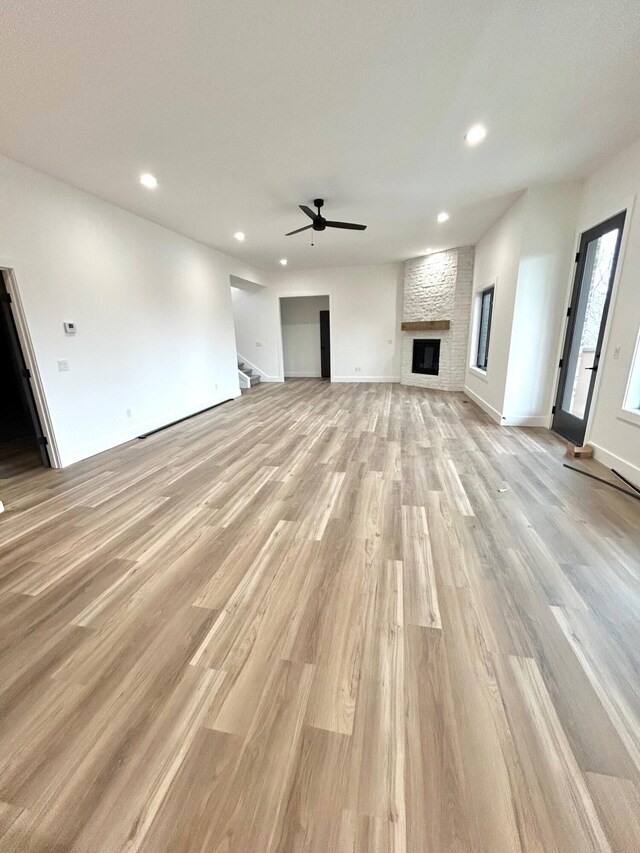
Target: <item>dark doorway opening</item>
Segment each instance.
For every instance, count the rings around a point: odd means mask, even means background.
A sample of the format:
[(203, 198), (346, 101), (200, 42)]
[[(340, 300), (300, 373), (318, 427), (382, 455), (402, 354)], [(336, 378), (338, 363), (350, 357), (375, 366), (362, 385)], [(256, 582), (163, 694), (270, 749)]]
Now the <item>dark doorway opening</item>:
[(413, 348), (412, 373), (419, 374), (434, 375), (438, 375), (439, 371), (440, 339), (413, 339)]
[(625, 219), (625, 211), (617, 215), (582, 234), (576, 261), (576, 271), (572, 296), (568, 314), (569, 318), (560, 369), (557, 397), (553, 412), (552, 429), (577, 446), (583, 446), (601, 353)]
[(330, 312), (327, 310), (322, 310), (319, 312), (320, 320), (320, 333), (321, 367), (321, 374), (322, 378), (331, 379), (330, 335)]
[(47, 444), (41, 425), (31, 386), (31, 377), (24, 358), (12, 309), (12, 300), (6, 285), (4, 272), (0, 272), (0, 398), (2, 402), (0, 409), (0, 477), (6, 478), (41, 464), (50, 466)]

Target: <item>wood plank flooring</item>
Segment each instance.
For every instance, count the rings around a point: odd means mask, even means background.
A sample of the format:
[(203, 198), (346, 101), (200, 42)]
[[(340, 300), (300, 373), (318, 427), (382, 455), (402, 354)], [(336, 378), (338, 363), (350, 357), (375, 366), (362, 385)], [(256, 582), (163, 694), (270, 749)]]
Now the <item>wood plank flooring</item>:
[(461, 395), (393, 385), (339, 385), (303, 380), (257, 387), (241, 398), (152, 437), (115, 449), (65, 470), (25, 469), (0, 485), (7, 510), (0, 522), (0, 850), (36, 853), (295, 853), (575, 853), (640, 851), (640, 503), (562, 467), (564, 443), (544, 430), (499, 428)]

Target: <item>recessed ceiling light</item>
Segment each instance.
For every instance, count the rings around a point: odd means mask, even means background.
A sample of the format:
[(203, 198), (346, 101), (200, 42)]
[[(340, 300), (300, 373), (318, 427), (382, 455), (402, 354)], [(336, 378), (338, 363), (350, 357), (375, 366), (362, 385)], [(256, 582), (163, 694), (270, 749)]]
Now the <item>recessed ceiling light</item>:
[(448, 213), (443, 211), (439, 213), (437, 217), (437, 221), (440, 223), (446, 222), (450, 217)]
[(284, 259), (280, 259), (279, 263), (283, 266), (286, 266), (288, 262), (286, 258), (282, 258)]
[(465, 140), (470, 146), (476, 145), (482, 141), (487, 135), (487, 130), (482, 124), (476, 124), (469, 129), (465, 135)]
[(149, 189), (153, 189), (157, 187), (158, 182), (155, 176), (149, 173), (144, 173), (140, 175), (139, 182), (145, 187)]
[(234, 234), (234, 238), (238, 241), (241, 242), (245, 240), (245, 236), (244, 232), (240, 231), (239, 231)]

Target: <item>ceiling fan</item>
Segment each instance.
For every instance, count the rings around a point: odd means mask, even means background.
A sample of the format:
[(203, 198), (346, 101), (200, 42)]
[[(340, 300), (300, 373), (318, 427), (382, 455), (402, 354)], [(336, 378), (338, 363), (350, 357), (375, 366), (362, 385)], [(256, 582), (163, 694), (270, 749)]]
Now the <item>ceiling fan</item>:
[(300, 209), (312, 220), (311, 224), (288, 233), (284, 236), (289, 236), (311, 229), (315, 231), (322, 231), (328, 228), (335, 228), (362, 231), (366, 229), (366, 225), (327, 220), (321, 214), (321, 209), (324, 205), (324, 200), (320, 198), (314, 199), (313, 203), (317, 210), (316, 214), (306, 205), (299, 205)]

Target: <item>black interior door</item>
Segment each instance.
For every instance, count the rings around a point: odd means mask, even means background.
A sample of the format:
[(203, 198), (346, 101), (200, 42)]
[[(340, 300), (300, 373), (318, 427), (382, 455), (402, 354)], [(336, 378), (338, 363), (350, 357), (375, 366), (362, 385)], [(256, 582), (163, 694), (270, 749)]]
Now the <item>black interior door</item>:
[[(47, 441), (42, 429), (31, 385), (31, 376), (24, 359), (13, 315), (11, 297), (7, 290), (3, 275), (0, 271), (0, 335), (2, 339), (1, 349), (3, 362), (0, 368), (2, 375), (2, 392), (5, 403), (1, 416), (12, 423), (7, 425), (5, 438), (10, 438), (12, 433), (32, 436), (38, 447), (43, 464), (50, 467), (50, 461), (47, 449)], [(22, 433), (20, 420), (24, 417), (26, 429)]]
[(319, 311), (320, 321), (320, 340), (321, 362), (321, 374), (322, 378), (331, 378), (330, 341), (330, 329), (329, 316), (330, 312), (326, 310)]
[(584, 233), (581, 238), (564, 348), (557, 395), (552, 424), (553, 429), (577, 446), (583, 445), (604, 336), (626, 213), (622, 212)]

